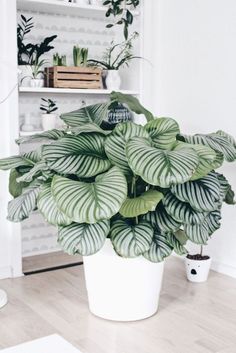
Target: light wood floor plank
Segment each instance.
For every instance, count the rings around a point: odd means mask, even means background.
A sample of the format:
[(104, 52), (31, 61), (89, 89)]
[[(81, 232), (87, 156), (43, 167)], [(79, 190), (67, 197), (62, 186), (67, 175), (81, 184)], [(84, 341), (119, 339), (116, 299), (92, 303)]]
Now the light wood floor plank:
[(186, 281), (182, 260), (175, 258), (171, 258), (166, 262), (163, 286), (158, 314), (149, 319), (138, 322), (124, 323), (116, 323), (100, 319), (92, 315), (88, 310), (86, 293), (82, 266), (14, 279), (0, 281), (0, 286), (7, 291), (10, 301), (8, 305), (0, 311), (0, 348), (12, 346), (27, 341), (55, 333), (59, 334), (77, 347), (84, 353), (225, 353), (236, 353), (236, 280), (229, 277), (212, 272), (208, 282), (203, 284), (194, 284)]

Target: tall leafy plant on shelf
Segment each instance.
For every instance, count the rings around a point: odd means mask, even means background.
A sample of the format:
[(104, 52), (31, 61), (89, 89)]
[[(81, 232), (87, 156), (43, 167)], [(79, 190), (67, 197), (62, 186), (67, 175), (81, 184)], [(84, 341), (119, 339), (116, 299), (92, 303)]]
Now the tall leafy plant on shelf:
[(122, 25), (123, 27), (123, 31), (125, 40), (127, 40), (129, 35), (129, 26), (132, 25), (134, 17), (133, 13), (133, 9), (137, 9), (140, 4), (140, 0), (105, 0), (103, 3), (104, 6), (108, 6), (108, 9), (106, 13), (106, 17), (114, 16), (114, 23), (110, 23), (106, 25), (107, 28), (111, 28), (116, 25)]
[[(109, 102), (87, 106), (73, 112), (60, 115), (67, 128), (63, 130), (53, 130), (17, 140), (18, 144), (47, 138), (49, 143), (45, 143), (37, 150), (0, 160), (0, 170), (11, 170), (9, 188), (13, 198), (8, 205), (8, 220), (15, 222), (20, 222), (27, 218), (37, 208), (49, 223), (58, 227), (58, 241), (63, 249), (70, 254), (92, 255), (100, 250), (108, 236), (118, 255), (127, 258), (142, 256), (151, 262), (160, 262), (174, 251), (179, 254), (186, 253), (185, 244), (187, 240), (204, 245), (220, 225), (222, 203), (234, 204), (234, 194), (226, 177), (216, 171), (225, 161), (234, 162), (236, 158), (236, 142), (230, 135), (222, 131), (206, 134), (186, 135), (181, 133), (178, 123), (172, 118), (156, 118), (133, 97), (113, 92)], [(112, 130), (102, 129), (111, 105), (114, 101), (126, 104), (135, 114), (145, 114), (147, 121), (146, 125), (142, 126), (132, 122), (120, 123)]]

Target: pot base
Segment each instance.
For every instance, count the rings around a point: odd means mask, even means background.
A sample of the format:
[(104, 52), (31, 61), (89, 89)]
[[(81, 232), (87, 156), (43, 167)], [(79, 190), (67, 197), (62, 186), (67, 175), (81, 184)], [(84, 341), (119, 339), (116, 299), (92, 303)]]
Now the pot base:
[(153, 263), (142, 257), (127, 259), (118, 256), (113, 249), (111, 242), (107, 240), (104, 246), (99, 252), (94, 255), (84, 257), (84, 265), (86, 284), (88, 295), (90, 311), (95, 315), (104, 319), (115, 321), (135, 321), (145, 319), (154, 315), (157, 311), (160, 291), (161, 287), (164, 263)]

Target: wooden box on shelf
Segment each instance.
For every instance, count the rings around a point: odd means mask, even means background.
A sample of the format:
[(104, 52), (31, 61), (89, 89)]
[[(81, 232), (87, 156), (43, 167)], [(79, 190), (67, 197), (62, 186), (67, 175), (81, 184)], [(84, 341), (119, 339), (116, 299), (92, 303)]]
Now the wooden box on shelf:
[(49, 67), (45, 68), (45, 86), (48, 87), (60, 88), (91, 89), (103, 89), (102, 82), (102, 69), (95, 67), (75, 67), (57, 66)]

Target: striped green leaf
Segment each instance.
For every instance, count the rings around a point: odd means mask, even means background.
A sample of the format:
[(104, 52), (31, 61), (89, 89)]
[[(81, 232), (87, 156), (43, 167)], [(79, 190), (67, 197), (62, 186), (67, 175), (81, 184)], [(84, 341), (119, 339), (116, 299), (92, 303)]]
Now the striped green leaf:
[(126, 144), (130, 138), (135, 137), (140, 137), (149, 138), (149, 136), (142, 126), (131, 122), (127, 122), (123, 123), (119, 123), (112, 132), (106, 139), (105, 144), (105, 150), (108, 157), (113, 164), (117, 166), (127, 175), (132, 174), (132, 172), (128, 164), (125, 150)]
[(118, 212), (124, 217), (131, 218), (136, 217), (140, 215), (146, 214), (149, 211), (153, 211), (164, 196), (163, 194), (155, 190), (149, 190), (144, 193), (138, 197), (134, 198), (127, 198), (126, 200), (121, 207), (120, 211)]
[(35, 178), (41, 176), (45, 177), (45, 175), (47, 180), (47, 176), (46, 175), (49, 170), (44, 160), (42, 160), (38, 162), (26, 173), (17, 178), (17, 182), (25, 182), (29, 183), (30, 182)]
[(84, 133), (100, 133), (104, 135), (108, 135), (113, 131), (108, 130), (104, 130), (97, 125), (98, 124), (92, 123), (87, 123), (82, 125), (74, 127), (69, 130), (72, 134), (76, 136), (81, 134)]
[(221, 190), (221, 197), (224, 202), (230, 205), (234, 205), (236, 202), (234, 198), (235, 198), (235, 194), (231, 186), (228, 181), (223, 174), (215, 173), (219, 181)]
[(83, 107), (78, 110), (63, 114), (59, 117), (64, 121), (64, 123), (71, 127), (75, 127), (89, 123), (95, 123), (100, 126), (103, 120), (107, 120), (108, 113), (108, 109), (111, 103), (110, 102), (108, 103), (101, 103), (84, 107)]
[(218, 130), (216, 133), (217, 135), (222, 136), (226, 138), (227, 138), (227, 139), (234, 147), (235, 149), (236, 147), (236, 142), (235, 138), (231, 135), (221, 130)]
[(22, 194), (8, 203), (8, 215), (7, 219), (13, 222), (19, 222), (29, 217), (30, 213), (37, 208), (37, 198), (39, 194), (41, 186), (40, 184), (36, 184), (34, 185), (28, 186), (28, 187), (24, 189)]
[(209, 238), (220, 226), (220, 220), (221, 218), (220, 211), (217, 210), (210, 213), (209, 214), (201, 224), (189, 225), (185, 225), (184, 228), (186, 234), (189, 239), (193, 242), (197, 244), (207, 244), (207, 242)]
[(155, 147), (161, 149), (170, 149), (176, 140), (176, 135), (180, 133), (179, 126), (177, 122), (174, 119), (170, 118), (166, 118), (162, 117), (164, 118), (155, 118), (157, 119), (151, 121), (145, 125), (145, 129), (149, 134), (153, 142)]
[(157, 230), (155, 230), (151, 245), (149, 250), (142, 255), (148, 260), (152, 262), (160, 262), (170, 255), (173, 249), (173, 248), (169, 243), (167, 240), (166, 235)]
[(16, 140), (16, 143), (19, 144), (33, 142), (35, 141), (48, 139), (49, 140), (57, 140), (64, 136), (65, 136), (65, 132), (61, 130), (54, 129), (52, 130), (47, 131), (40, 133), (39, 133), (29, 136), (25, 136), (20, 138)]
[(160, 202), (154, 212), (149, 212), (141, 218), (149, 222), (154, 227), (159, 229), (164, 232), (166, 232), (175, 231), (179, 229), (181, 225), (181, 223), (177, 221), (167, 213), (164, 207), (162, 202)]
[(22, 166), (29, 167), (33, 167), (36, 161), (36, 159), (35, 161), (36, 155), (32, 153), (27, 153), (17, 156), (13, 156), (1, 159), (0, 162), (0, 170), (7, 170), (15, 168)]
[(74, 221), (80, 223), (95, 223), (101, 220), (109, 219), (118, 212), (120, 208), (127, 196), (127, 184), (125, 176), (122, 173), (117, 167), (113, 167), (107, 172), (95, 179), (95, 182), (91, 183), (79, 182), (58, 176), (54, 176), (52, 184), (52, 194), (56, 201), (58, 208), (70, 218)]
[(176, 196), (170, 192), (168, 193), (167, 193), (163, 199), (163, 203), (167, 212), (175, 219), (180, 222), (187, 224), (200, 224), (204, 219), (206, 215), (206, 212), (199, 212), (195, 210), (191, 207), (189, 203), (180, 201)]
[(180, 200), (184, 202), (188, 202), (194, 210), (201, 212), (206, 211), (212, 211), (216, 209), (220, 205), (221, 201), (221, 190), (219, 181), (217, 177), (214, 173), (209, 173), (206, 177), (193, 181), (191, 181), (171, 187), (171, 192)]
[(100, 250), (104, 244), (110, 229), (110, 222), (105, 220), (94, 224), (89, 224), (83, 223), (81, 224), (77, 223), (73, 223), (67, 226), (59, 227), (58, 236), (58, 241), (60, 245), (64, 251), (71, 255), (79, 254), (85, 256), (94, 254)]
[(198, 158), (197, 154), (193, 149), (187, 148), (178, 149), (177, 151), (173, 150), (172, 151), (162, 150), (152, 147), (150, 142), (147, 139), (135, 137), (128, 141), (126, 148), (126, 152), (129, 165), (135, 174), (141, 176), (143, 180), (152, 185), (158, 185), (164, 188), (167, 188), (173, 185), (186, 182), (191, 178), (198, 164)]
[(188, 238), (185, 232), (181, 229), (177, 230), (174, 234), (175, 238), (178, 240), (181, 245), (185, 245), (187, 243), (188, 239)]
[(207, 146), (211, 148), (215, 151), (223, 154), (224, 157), (227, 161), (232, 162), (236, 159), (236, 149), (235, 144), (229, 137), (229, 135), (221, 131), (222, 132), (208, 134), (204, 135), (205, 134), (198, 134), (191, 136), (184, 135), (182, 136), (186, 142), (190, 143), (191, 144), (201, 144)]
[(71, 219), (64, 214), (64, 213), (60, 211), (52, 195), (51, 191), (51, 187), (50, 183), (45, 183), (42, 187), (40, 192), (38, 196), (37, 205), (39, 210), (42, 214), (47, 222), (54, 225), (64, 226), (72, 223)]
[(137, 114), (141, 114), (145, 115), (147, 121), (150, 121), (154, 119), (154, 117), (152, 113), (142, 106), (137, 98), (133, 96), (126, 94), (121, 93), (119, 92), (115, 92), (113, 91), (110, 96), (111, 100), (112, 101), (116, 101), (127, 105), (131, 111), (135, 112)]
[(153, 234), (153, 229), (149, 223), (145, 222), (141, 222), (137, 225), (128, 225), (124, 220), (118, 220), (113, 223), (111, 230), (111, 240), (115, 250), (120, 256), (128, 258), (133, 258), (139, 256), (145, 252), (149, 249), (152, 242)]
[(175, 252), (175, 253), (179, 255), (183, 255), (187, 253), (187, 251), (186, 249), (181, 243), (175, 236), (173, 233), (167, 233), (166, 236), (166, 238), (168, 242)]
[(79, 136), (70, 136), (60, 139), (60, 141), (47, 145), (43, 146), (42, 151), (43, 158), (45, 159), (49, 168), (59, 173), (66, 174), (75, 174), (81, 177), (91, 177), (104, 172), (111, 167), (111, 162), (107, 159), (104, 148), (104, 143), (105, 137), (100, 134), (84, 134)]

